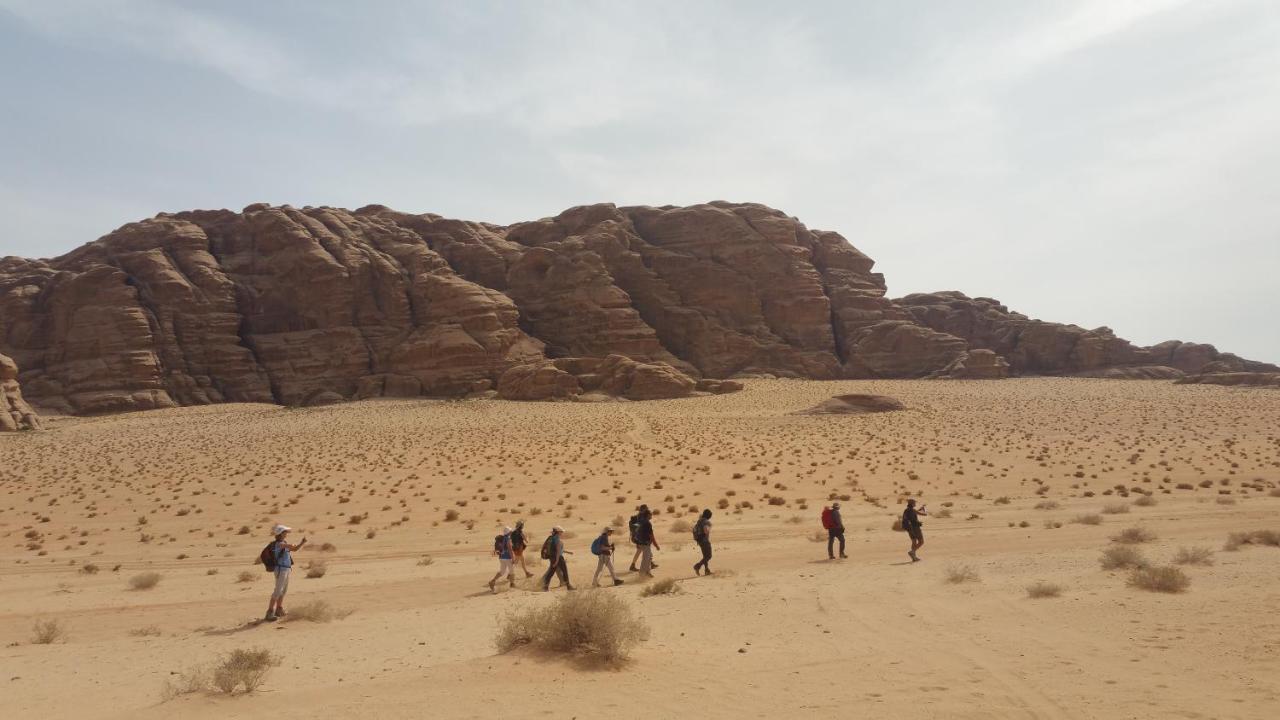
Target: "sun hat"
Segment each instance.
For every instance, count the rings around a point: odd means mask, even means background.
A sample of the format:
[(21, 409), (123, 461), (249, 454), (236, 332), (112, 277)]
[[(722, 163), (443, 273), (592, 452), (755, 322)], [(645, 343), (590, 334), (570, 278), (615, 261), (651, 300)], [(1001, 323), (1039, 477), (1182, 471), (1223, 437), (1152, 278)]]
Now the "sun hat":
[(607, 526), (603, 529), (603, 533), (607, 533), (611, 534), (614, 531), (612, 527), (608, 526)]
[(282, 524), (278, 524), (274, 526), (272, 533), (274, 535), (278, 535), (284, 532), (290, 531), (293, 529), (290, 527)]
[(503, 526), (502, 530), (504, 534), (509, 534), (512, 532), (512, 528), (508, 526)]
[(564, 532), (563, 528), (560, 526), (555, 526), (552, 528), (553, 532)]
[(838, 502), (834, 502), (831, 507), (834, 508), (838, 508), (840, 507), (840, 503)]

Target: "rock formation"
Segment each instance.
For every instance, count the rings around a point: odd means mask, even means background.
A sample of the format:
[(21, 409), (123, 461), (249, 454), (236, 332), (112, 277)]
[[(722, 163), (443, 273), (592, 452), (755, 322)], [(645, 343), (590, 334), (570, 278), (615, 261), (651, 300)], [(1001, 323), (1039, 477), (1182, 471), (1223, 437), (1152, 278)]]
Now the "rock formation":
[(60, 412), (84, 414), (221, 402), (268, 402), (303, 406), (370, 397), (464, 396), (498, 389), (509, 371), (505, 395), (568, 394), (593, 394), (594, 372), (575, 373), (547, 360), (578, 362), (620, 356), (639, 364), (613, 367), (623, 378), (598, 387), (628, 397), (670, 393), (687, 380), (695, 393), (734, 387), (715, 383), (737, 376), (836, 378), (998, 377), (1004, 357), (1014, 374), (1070, 374), (1114, 367), (1165, 365), (1194, 373), (1211, 363), (1222, 369), (1264, 371), (1271, 367), (1238, 359), (1207, 346), (1173, 343), (1138, 349), (1103, 328), (1094, 331), (1031, 320), (986, 299), (945, 292), (890, 301), (873, 262), (836, 233), (810, 230), (796, 219), (762, 205), (717, 202), (689, 207), (621, 207), (605, 204), (572, 208), (555, 217), (504, 227), (368, 206), (355, 211), (251, 205), (242, 211), (189, 211), (137, 221), (52, 261), (0, 258), (0, 349), (18, 362), (27, 399)]
[(18, 368), (12, 359), (4, 355), (0, 355), (0, 432), (41, 429), (40, 419), (33, 409), (24, 401), (18, 381)]
[(1008, 378), (1010, 370), (1009, 362), (989, 349), (971, 349), (964, 353), (941, 370), (929, 376), (935, 378), (962, 379), (976, 379), (987, 380)]
[(803, 415), (840, 415), (874, 413), (895, 411), (905, 409), (904, 405), (898, 399), (887, 396), (868, 394), (846, 394), (831, 398), (811, 408), (795, 413)]
[(1204, 374), (1187, 377), (1174, 381), (1179, 384), (1210, 384), (1230, 386), (1247, 386), (1280, 387), (1280, 372), (1210, 372)]
[[(694, 392), (697, 381), (668, 364), (640, 362), (619, 354), (612, 354), (604, 358), (560, 358), (514, 366), (502, 374), (497, 386), (498, 397), (511, 400), (550, 400), (575, 399), (586, 393), (595, 393), (632, 400), (650, 400), (686, 397)], [(717, 391), (728, 391), (717, 385)]]

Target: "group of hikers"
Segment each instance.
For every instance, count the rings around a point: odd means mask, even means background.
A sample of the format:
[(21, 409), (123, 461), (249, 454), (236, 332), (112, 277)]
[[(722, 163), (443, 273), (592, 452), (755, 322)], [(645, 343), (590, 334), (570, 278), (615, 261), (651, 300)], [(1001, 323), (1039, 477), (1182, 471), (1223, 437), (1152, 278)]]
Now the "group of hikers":
[[(275, 581), (265, 620), (272, 623), (287, 614), (283, 606), (293, 563), (292, 554), (306, 546), (306, 539), (295, 545), (288, 542), (289, 527), (278, 523), (273, 529), (274, 540), (261, 551), (260, 560), (266, 569), (274, 573)], [(514, 527), (504, 527), (494, 540), (493, 553), (499, 560), (499, 570), (488, 583), (490, 590), (497, 593), (497, 583), (505, 578), (514, 589), (517, 564), (527, 579), (534, 576), (526, 564), (525, 553), (529, 543), (523, 520), (519, 520)], [(643, 503), (628, 522), (629, 539), (636, 548), (629, 569), (643, 578), (653, 578), (652, 571), (659, 566), (653, 561), (653, 551), (661, 549), (652, 524), (652, 511)], [(562, 586), (572, 591), (565, 555), (573, 554), (564, 548), (564, 528), (555, 525), (541, 547), (540, 557), (549, 563), (541, 579), (541, 590), (549, 592), (551, 580), (558, 577)], [(605, 526), (589, 548), (598, 559), (591, 586), (598, 587), (601, 574), (606, 570), (615, 586), (624, 584), (615, 571), (613, 557), (616, 551), (613, 526)], [(692, 566), (696, 575), (712, 575), (711, 509), (704, 509), (692, 529), (692, 536), (701, 553), (701, 559)], [(821, 521), (828, 534), (827, 549), (829, 559), (835, 560), (837, 543), (840, 558), (847, 558), (843, 524), (839, 501), (823, 508)], [(916, 499), (908, 499), (899, 524), (912, 541), (908, 554), (912, 562), (920, 561), (918, 552), (924, 543), (920, 515), (927, 515), (925, 506), (916, 507)]]

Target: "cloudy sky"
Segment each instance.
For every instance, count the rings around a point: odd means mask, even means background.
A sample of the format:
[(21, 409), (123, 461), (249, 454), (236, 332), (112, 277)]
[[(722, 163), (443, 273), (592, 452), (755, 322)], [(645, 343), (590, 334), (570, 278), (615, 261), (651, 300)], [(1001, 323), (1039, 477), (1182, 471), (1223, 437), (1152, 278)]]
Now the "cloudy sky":
[(503, 223), (546, 216), (583, 203), (686, 204), (716, 199), (763, 202), (797, 216), (811, 227), (836, 230), (878, 261), (893, 295), (946, 288), (995, 297), (1030, 315), (1092, 327), (1107, 325), (1134, 341), (1197, 340), (1258, 359), (1280, 361), (1280, 7), (1274, 0), (919, 1), (427, 2), (0, 0), (0, 255), (53, 256), (155, 212), (272, 203), (353, 207), (375, 202), (406, 210)]

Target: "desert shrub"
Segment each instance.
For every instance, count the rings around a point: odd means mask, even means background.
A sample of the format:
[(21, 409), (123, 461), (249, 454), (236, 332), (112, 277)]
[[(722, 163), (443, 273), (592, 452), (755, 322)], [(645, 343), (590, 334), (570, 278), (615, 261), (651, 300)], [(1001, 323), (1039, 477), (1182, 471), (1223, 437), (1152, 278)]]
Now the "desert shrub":
[(293, 606), (285, 617), (286, 621), (304, 621), (325, 623), (346, 618), (354, 611), (347, 609), (340, 609), (332, 607), (327, 601), (320, 599)]
[(1007, 496), (1000, 496), (993, 501), (993, 504), (1000, 505), (1007, 505), (1011, 503), (1011, 499)]
[(237, 532), (238, 535), (248, 535), (251, 531), (250, 527), (246, 525), (242, 525)]
[(946, 519), (952, 517), (952, 512), (948, 507), (933, 513), (932, 514), (933, 517)]
[(1125, 514), (1130, 512), (1130, 508), (1129, 505), (1121, 503), (1105, 505), (1101, 512), (1104, 514)]
[(255, 581), (258, 577), (258, 573), (247, 571), (242, 571), (238, 574), (236, 582), (239, 583), (246, 583)]
[(1213, 551), (1206, 547), (1199, 546), (1195, 547), (1180, 547), (1173, 559), (1173, 562), (1178, 565), (1212, 565), (1214, 561), (1212, 557)]
[(156, 572), (146, 572), (134, 576), (129, 579), (129, 586), (134, 590), (148, 590), (154, 588), (159, 582), (162, 576)]
[(1134, 568), (1127, 582), (1131, 586), (1150, 591), (1170, 593), (1177, 593), (1185, 591), (1190, 586), (1190, 578), (1180, 568), (1173, 566)]
[(1086, 514), (1082, 515), (1078, 515), (1070, 521), (1075, 524), (1092, 525), (1098, 525), (1102, 523), (1102, 517), (1098, 514)]
[(336, 546), (332, 543), (327, 542), (322, 544), (319, 548), (320, 551), (325, 552), (332, 552), (336, 551)]
[(678, 519), (672, 523), (670, 530), (673, 533), (682, 533), (691, 532), (692, 526), (686, 519)]
[(902, 524), (901, 518), (895, 518), (891, 525), (891, 530), (895, 532), (904, 532), (905, 530)]
[(965, 565), (953, 565), (948, 567), (945, 571), (944, 577), (946, 582), (952, 584), (959, 584), (967, 582), (976, 582), (980, 579), (978, 573), (971, 566)]
[(459, 512), (454, 509), (448, 509), (445, 514), (445, 521), (456, 521), (459, 516)]
[(162, 696), (165, 701), (171, 700), (179, 696), (204, 692), (210, 689), (212, 682), (211, 671), (206, 667), (201, 666), (188, 669), (166, 680), (162, 690)]
[(643, 597), (649, 597), (661, 595), (671, 595), (680, 593), (682, 589), (675, 578), (667, 577), (655, 581), (645, 586), (641, 591), (640, 595)]
[(1280, 488), (1274, 488), (1269, 491), (1268, 494), (1271, 497), (1280, 498)]
[(1059, 503), (1052, 500), (1046, 500), (1037, 503), (1033, 508), (1037, 510), (1053, 510), (1059, 508)]
[(1232, 505), (1236, 504), (1236, 500), (1233, 498), (1225, 496), (1220, 496), (1215, 499), (1217, 504), (1226, 505)]
[(80, 567), (79, 572), (83, 574), (96, 574), (101, 569), (96, 564), (90, 563), (86, 563)]
[(809, 540), (813, 542), (825, 542), (829, 539), (829, 535), (827, 531), (818, 531), (814, 530), (809, 536)]
[(1028, 597), (1034, 599), (1058, 597), (1063, 590), (1062, 586), (1054, 583), (1040, 581), (1028, 586), (1026, 590)]
[(431, 555), (425, 555), (417, 561), (417, 566), (428, 566), (433, 565), (434, 559)]
[(306, 572), (305, 577), (311, 579), (315, 579), (324, 577), (327, 571), (327, 563), (323, 560), (314, 560), (309, 562), (306, 568)]
[(1137, 548), (1123, 545), (1107, 547), (1101, 555), (1100, 562), (1102, 568), (1106, 570), (1139, 568), (1148, 567), (1149, 563)]
[(604, 592), (579, 592), (563, 595), (551, 606), (530, 609), (510, 614), (500, 621), (495, 643), (499, 652), (507, 652), (519, 646), (528, 645), (549, 652), (569, 654), (613, 664), (626, 660), (631, 648), (649, 637), (649, 628), (618, 595)]
[(1235, 551), (1244, 545), (1261, 545), (1280, 546), (1280, 532), (1267, 530), (1231, 533), (1224, 545), (1224, 550)]
[(1139, 526), (1135, 526), (1123, 530), (1110, 538), (1113, 542), (1125, 544), (1138, 544), (1148, 542), (1155, 539), (1156, 535), (1151, 531)]
[(130, 636), (139, 637), (147, 637), (160, 636), (163, 632), (156, 626), (153, 625), (140, 628), (136, 628), (128, 632)]
[(241, 687), (245, 693), (251, 693), (261, 685), (270, 669), (279, 664), (280, 660), (268, 649), (237, 649), (222, 658), (212, 671), (211, 680), (213, 687), (226, 694), (233, 694)]
[(806, 520), (805, 518), (799, 515), (794, 515), (783, 521), (789, 524), (803, 524)]
[(1142, 507), (1148, 507), (1157, 505), (1158, 501), (1151, 495), (1143, 495), (1133, 502), (1134, 505)]
[(33, 644), (51, 644), (65, 640), (67, 635), (65, 626), (58, 620), (54, 619), (45, 621), (37, 621), (33, 627)]

